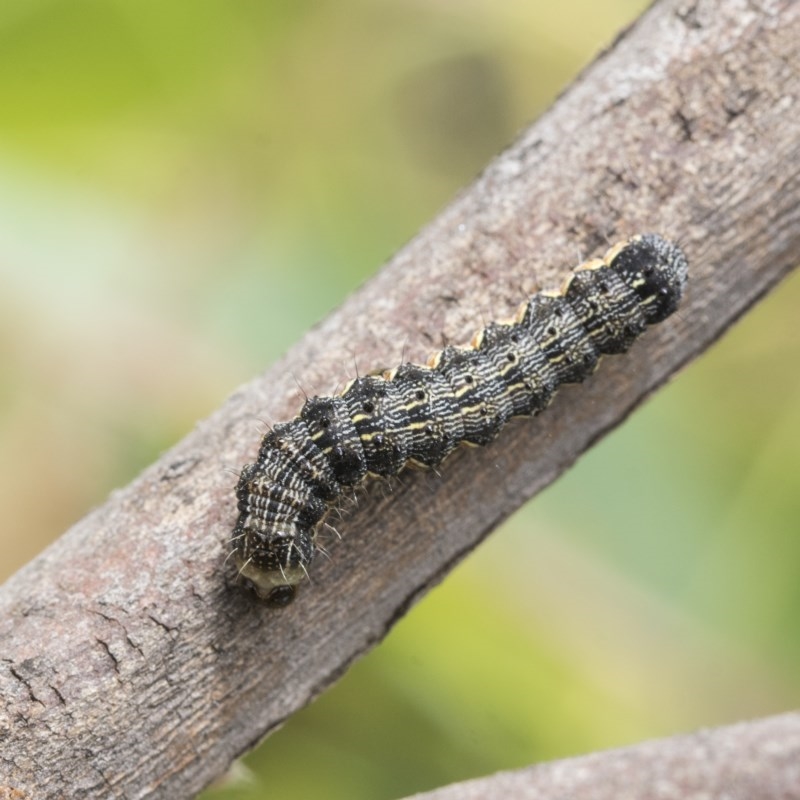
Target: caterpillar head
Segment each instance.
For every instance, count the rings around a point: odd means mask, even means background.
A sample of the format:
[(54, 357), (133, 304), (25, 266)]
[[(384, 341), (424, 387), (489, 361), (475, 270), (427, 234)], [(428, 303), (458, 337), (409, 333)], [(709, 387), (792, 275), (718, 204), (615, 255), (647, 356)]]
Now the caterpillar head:
[(291, 525), (275, 526), (267, 532), (249, 526), (246, 518), (237, 528), (234, 555), (241, 577), (254, 589), (258, 596), (275, 606), (286, 606), (293, 600), (297, 586), (307, 575), (307, 569), (313, 559), (315, 548), (313, 536), (309, 531)]
[(680, 248), (657, 234), (644, 234), (633, 238), (627, 242), (614, 248), (606, 257), (606, 263), (615, 270), (627, 285), (637, 293), (648, 324), (660, 322), (676, 311), (683, 295), (688, 276), (688, 262)]

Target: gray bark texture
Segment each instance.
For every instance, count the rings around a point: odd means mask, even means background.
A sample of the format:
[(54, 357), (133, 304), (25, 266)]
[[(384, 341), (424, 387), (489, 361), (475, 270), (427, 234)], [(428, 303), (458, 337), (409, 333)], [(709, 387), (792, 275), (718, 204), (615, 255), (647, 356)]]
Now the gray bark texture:
[[(381, 640), (399, 617), (503, 519), (556, 477), (657, 387), (703, 350), (800, 261), (800, 3), (783, 0), (666, 1), (657, 3), (577, 80), (550, 109), (369, 282), (263, 375), (235, 392), (223, 407), (128, 486), (112, 496), (0, 588), (0, 784), (27, 797), (191, 797), (232, 762), (333, 683), (351, 663)], [(362, 372), (406, 359), (422, 361), (443, 337), (462, 344), (483, 320), (512, 313), (525, 291), (556, 287), (571, 264), (603, 251), (609, 243), (639, 231), (656, 231), (682, 242), (691, 264), (689, 293), (679, 314), (646, 334), (626, 356), (608, 358), (583, 386), (565, 388), (540, 418), (512, 422), (490, 448), (459, 450), (448, 459), (440, 474), (407, 471), (391, 492), (374, 483), (342, 523), (331, 561), (319, 560), (295, 603), (281, 611), (266, 607), (235, 585), (235, 567), (225, 559), (236, 514), (232, 473), (254, 458), (259, 444), (254, 420), (290, 420), (303, 403), (298, 383), (311, 393), (327, 394), (351, 375), (354, 348)]]
[(448, 786), (428, 793), (418, 794), (408, 800), (542, 800), (724, 800), (797, 800), (800, 796), (800, 714), (795, 713), (639, 744), (634, 746), (562, 760)]

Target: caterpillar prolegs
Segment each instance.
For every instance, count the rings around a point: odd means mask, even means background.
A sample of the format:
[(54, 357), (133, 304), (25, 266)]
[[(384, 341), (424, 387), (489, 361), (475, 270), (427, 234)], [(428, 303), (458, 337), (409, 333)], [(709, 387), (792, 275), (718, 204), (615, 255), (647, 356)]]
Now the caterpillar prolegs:
[(317, 532), (325, 516), (344, 491), (361, 483), (367, 475), (394, 476), (410, 463), (436, 468), (459, 444), (484, 445), (493, 440), (511, 417), (536, 415), (546, 407), (560, 384), (581, 382), (593, 372), (601, 355), (625, 352), (646, 327), (664, 320), (678, 308), (687, 279), (688, 263), (679, 247), (656, 234), (645, 234), (617, 244), (600, 259), (591, 260), (574, 269), (557, 293), (538, 293), (521, 306), (514, 321), (492, 323), (476, 334), (469, 348), (448, 346), (432, 356), (426, 366), (408, 363), (377, 376), (354, 379), (338, 396), (308, 398), (298, 417), (271, 430), (262, 441), (256, 462), (243, 468), (236, 490), (240, 514), (234, 532), (234, 551), (241, 575), (265, 598), (277, 606), (289, 603), (315, 557)]

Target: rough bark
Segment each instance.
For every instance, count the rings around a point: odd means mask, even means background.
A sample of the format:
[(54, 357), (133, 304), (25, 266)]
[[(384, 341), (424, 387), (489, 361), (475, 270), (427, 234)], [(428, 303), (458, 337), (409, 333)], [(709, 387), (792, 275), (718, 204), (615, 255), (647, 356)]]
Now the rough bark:
[(800, 796), (800, 714), (795, 713), (640, 744), (635, 746), (558, 761), (452, 785), (428, 793), (418, 794), (407, 800), (489, 800), (511, 798), (518, 800), (629, 800), (755, 800), (797, 800)]
[[(416, 600), (507, 515), (565, 470), (589, 445), (618, 423), (651, 391), (706, 347), (800, 260), (800, 83), (800, 4), (791, 1), (657, 2), (557, 103), (375, 277), (265, 374), (236, 392), (225, 405), (130, 485), (119, 491), (0, 588), (0, 782), (34, 797), (189, 797), (226, 769), (229, 763), (326, 688), (358, 657), (375, 645)], [(258, 450), (254, 419), (277, 421), (293, 416), (303, 401), (295, 380), (308, 391), (328, 393), (350, 375), (354, 348), (362, 371), (407, 357), (419, 361), (445, 337), (462, 343), (483, 320), (512, 310), (524, 290), (556, 285), (568, 266), (603, 249), (607, 242), (641, 230), (654, 230), (682, 241), (692, 264), (690, 291), (680, 315), (647, 334), (626, 357), (609, 358), (585, 385), (564, 390), (540, 419), (514, 422), (489, 449), (457, 451), (439, 475), (408, 472), (390, 494), (375, 484), (341, 526), (344, 536), (292, 606), (279, 611), (264, 607), (234, 585), (234, 567), (224, 561), (236, 512), (231, 477)]]

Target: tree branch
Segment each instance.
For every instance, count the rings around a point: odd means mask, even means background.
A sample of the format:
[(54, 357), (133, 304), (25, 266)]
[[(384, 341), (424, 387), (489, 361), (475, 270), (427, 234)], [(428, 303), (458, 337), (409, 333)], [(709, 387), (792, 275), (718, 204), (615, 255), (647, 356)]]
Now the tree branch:
[(670, 798), (724, 798), (728, 800), (797, 800), (800, 796), (800, 714), (794, 713), (640, 744), (633, 746), (549, 763), (444, 787), (429, 793), (418, 794), (407, 800), (489, 800), (512, 797), (516, 800), (555, 800), (560, 797), (575, 800), (619, 800), (624, 797), (642, 800), (666, 800)]
[[(228, 764), (336, 680), (349, 665), (378, 642), (405, 611), (508, 514), (564, 471), (587, 447), (622, 420), (651, 391), (703, 350), (800, 260), (800, 119), (796, 107), (800, 61), (800, 4), (785, 1), (696, 3), (659, 2), (570, 88), (559, 101), (388, 265), (267, 373), (235, 393), (227, 404), (132, 483), (79, 523), (0, 588), (0, 782), (38, 797), (190, 796), (227, 768)], [(291, 607), (276, 612), (233, 585), (234, 567), (223, 563), (236, 514), (230, 474), (256, 455), (253, 418), (290, 419), (302, 404), (294, 377), (308, 390), (327, 393), (344, 379), (354, 345), (362, 369), (425, 356), (445, 336), (463, 343), (486, 315), (514, 309), (520, 290), (556, 285), (569, 265), (604, 248), (607, 242), (645, 229), (681, 240), (692, 262), (688, 297), (679, 316), (648, 333), (626, 357), (607, 359), (586, 385), (565, 389), (542, 418), (515, 422), (487, 449), (458, 451), (446, 462), (442, 477), (409, 471), (389, 498), (373, 490), (341, 527), (345, 535)]]

